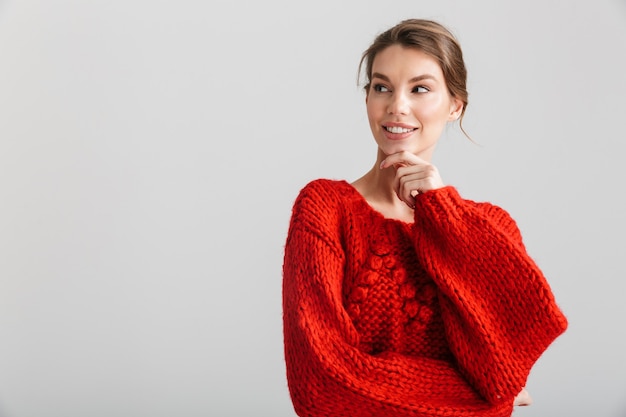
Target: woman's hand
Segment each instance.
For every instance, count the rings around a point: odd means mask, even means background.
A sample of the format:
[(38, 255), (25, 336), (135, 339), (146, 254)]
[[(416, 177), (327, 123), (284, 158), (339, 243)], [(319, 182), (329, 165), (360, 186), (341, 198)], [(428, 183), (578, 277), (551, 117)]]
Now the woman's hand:
[(415, 208), (415, 195), (431, 190), (442, 188), (444, 184), (436, 167), (430, 163), (409, 152), (404, 151), (390, 155), (382, 161), (380, 168), (385, 169), (392, 166), (396, 169), (396, 173), (393, 186), (398, 197), (410, 207)]
[(530, 395), (524, 387), (516, 397), (514, 401), (514, 406), (527, 406), (532, 404), (532, 399)]

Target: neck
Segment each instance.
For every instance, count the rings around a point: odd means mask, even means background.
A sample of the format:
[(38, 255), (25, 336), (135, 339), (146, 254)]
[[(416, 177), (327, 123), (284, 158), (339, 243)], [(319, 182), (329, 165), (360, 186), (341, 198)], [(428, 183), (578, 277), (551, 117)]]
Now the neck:
[(368, 194), (374, 197), (379, 201), (394, 204), (397, 202), (401, 203), (397, 196), (393, 187), (396, 171), (395, 167), (391, 167), (381, 170), (380, 165), (386, 156), (379, 148), (375, 164), (362, 178), (367, 186)]
[(397, 197), (394, 187), (394, 182), (396, 170), (393, 166), (385, 169), (380, 169), (380, 164), (387, 156), (379, 150), (376, 162), (372, 168), (362, 177), (357, 180), (352, 184), (362, 195), (369, 204), (375, 209), (380, 212), (386, 217), (400, 219), (409, 222), (413, 220), (413, 210)]

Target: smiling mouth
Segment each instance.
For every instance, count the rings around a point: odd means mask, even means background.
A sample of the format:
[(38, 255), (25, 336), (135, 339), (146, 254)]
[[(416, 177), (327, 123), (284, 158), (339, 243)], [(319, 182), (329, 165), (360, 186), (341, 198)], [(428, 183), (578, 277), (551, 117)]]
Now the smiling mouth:
[(415, 128), (406, 128), (395, 126), (383, 126), (383, 127), (387, 132), (399, 134), (397, 133), (408, 133), (413, 131), (417, 129)]

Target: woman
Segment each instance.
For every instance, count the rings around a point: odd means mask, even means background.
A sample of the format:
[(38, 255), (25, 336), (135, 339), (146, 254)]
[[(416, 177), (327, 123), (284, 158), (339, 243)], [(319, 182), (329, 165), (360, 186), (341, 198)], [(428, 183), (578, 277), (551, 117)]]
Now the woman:
[(290, 394), (297, 414), (308, 417), (510, 416), (514, 406), (531, 402), (524, 386), (533, 364), (555, 339), (566, 330), (567, 324), (541, 271), (526, 252), (517, 225), (504, 210), (494, 205), (462, 199), (454, 187), (445, 185), (436, 167), (429, 162), (445, 124), (462, 118), (467, 107), (466, 74), (461, 49), (451, 33), (436, 22), (411, 19), (402, 22), (378, 36), (363, 55), (360, 67), (365, 63), (367, 115), (378, 148), (376, 162), (370, 171), (353, 183), (320, 179), (305, 185), (294, 204), (284, 258), (283, 295), (285, 356)]

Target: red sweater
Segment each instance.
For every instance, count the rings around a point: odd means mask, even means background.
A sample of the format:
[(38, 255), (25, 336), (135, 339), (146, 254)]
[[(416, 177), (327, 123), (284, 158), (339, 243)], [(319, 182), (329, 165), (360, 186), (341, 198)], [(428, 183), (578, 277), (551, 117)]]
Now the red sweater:
[(542, 273), (526, 252), (517, 226), (507, 213), (497, 206), (462, 199), (452, 186), (417, 195), (413, 224), (386, 218), (370, 207), (363, 197), (346, 181), (315, 180), (303, 189), (295, 202), (285, 249), (283, 284), (284, 343), (289, 388), (295, 411), (302, 417), (352, 417), (511, 416), (514, 398), (524, 385), (532, 366), (553, 341), (566, 329), (567, 324)]

